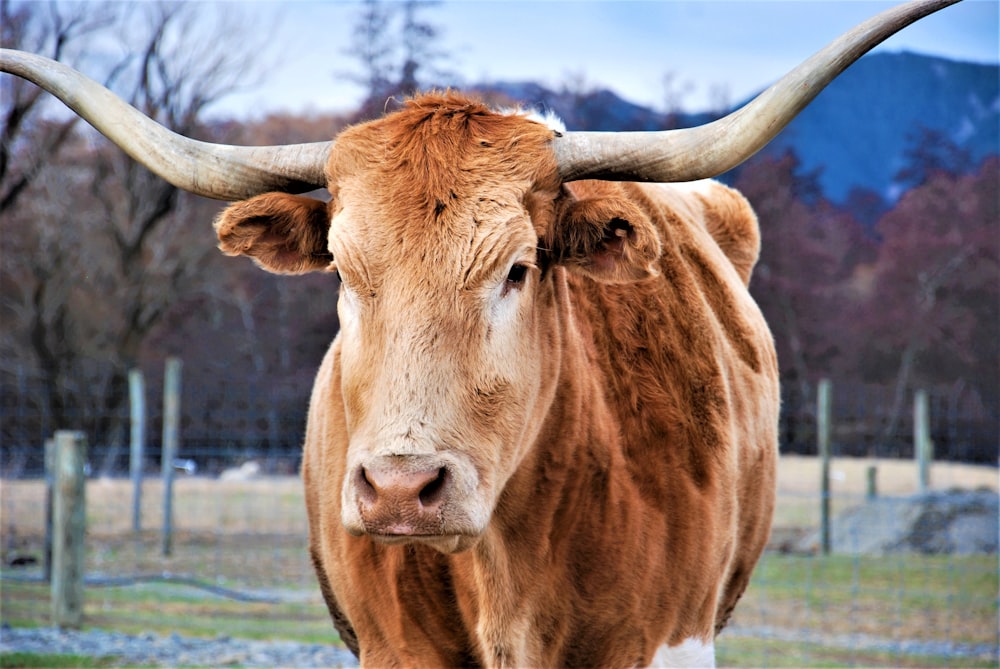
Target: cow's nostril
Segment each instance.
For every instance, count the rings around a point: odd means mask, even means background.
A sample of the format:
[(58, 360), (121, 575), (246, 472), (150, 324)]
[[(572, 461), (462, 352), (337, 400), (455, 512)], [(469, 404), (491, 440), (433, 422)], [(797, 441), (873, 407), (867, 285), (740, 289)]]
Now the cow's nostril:
[(437, 471), (437, 476), (430, 481), (420, 490), (419, 497), (420, 503), (425, 507), (434, 506), (439, 502), (442, 496), (448, 474), (446, 468), (442, 467)]
[(357, 476), (357, 490), (360, 497), (366, 502), (371, 503), (375, 501), (377, 497), (377, 488), (370, 478), (368, 472), (364, 467), (360, 467)]

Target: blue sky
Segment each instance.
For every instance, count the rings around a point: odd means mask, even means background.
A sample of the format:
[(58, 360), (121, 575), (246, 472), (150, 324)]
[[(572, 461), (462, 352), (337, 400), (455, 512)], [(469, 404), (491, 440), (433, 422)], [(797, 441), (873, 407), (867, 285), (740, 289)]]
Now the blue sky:
[[(677, 85), (690, 89), (682, 101), (687, 110), (706, 109), (722, 90), (733, 104), (764, 88), (801, 61), (856, 24), (897, 3), (865, 0), (646, 0), (445, 1), (421, 15), (442, 29), (441, 47), (452, 56), (441, 64), (459, 75), (459, 84), (491, 80), (534, 80), (556, 87), (571, 79), (581, 79), (590, 86), (611, 88), (627, 100), (659, 108), (664, 106), (664, 74), (671, 73)], [(351, 109), (360, 99), (361, 89), (340, 74), (357, 66), (346, 51), (360, 7), (357, 3), (296, 0), (281, 3), (265, 1), (239, 5), (246, 10), (243, 21), (249, 31), (268, 31), (276, 48), (257, 88), (226, 99), (215, 113), (257, 115), (276, 110), (299, 112)], [(907, 50), (965, 61), (996, 63), (1000, 60), (1000, 3), (996, 0), (965, 0), (903, 30), (878, 49), (894, 51)]]

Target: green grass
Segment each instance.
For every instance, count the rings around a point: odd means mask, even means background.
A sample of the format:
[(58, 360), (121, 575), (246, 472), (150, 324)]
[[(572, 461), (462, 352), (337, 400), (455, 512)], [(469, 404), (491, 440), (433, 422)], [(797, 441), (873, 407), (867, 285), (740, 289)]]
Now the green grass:
[(764, 639), (723, 632), (717, 641), (719, 666), (813, 667), (865, 666), (876, 667), (996, 667), (996, 658), (982, 657), (924, 655), (868, 649), (843, 641), (855, 635), (883, 640), (890, 645), (901, 641), (946, 642), (995, 648), (998, 641), (997, 556), (942, 556), (896, 555), (880, 557), (858, 556), (796, 556), (768, 553), (763, 558), (730, 624), (751, 632), (755, 628), (782, 630), (784, 637), (802, 635), (803, 641)]
[(906, 655), (881, 651), (872, 651), (838, 648), (812, 643), (800, 643), (747, 638), (727, 638), (725, 631), (716, 641), (717, 667), (759, 667), (790, 668), (819, 667), (825, 668), (848, 667), (906, 667), (943, 669), (947, 668), (978, 669), (996, 669), (996, 660), (962, 657), (950, 657), (935, 655)]
[[(168, 584), (153, 583), (134, 586), (98, 588), (89, 588), (85, 595), (84, 628), (108, 629), (130, 634), (151, 633), (162, 635), (176, 633), (185, 636), (212, 638), (220, 635), (251, 639), (279, 639), (310, 643), (335, 644), (338, 639), (324, 605), (319, 601), (276, 603), (241, 602), (210, 595), (194, 589)], [(0, 611), (3, 621), (15, 627), (49, 626), (50, 605), (48, 585), (33, 583), (4, 582), (0, 600)]]
[(813, 629), (829, 634), (864, 634), (890, 639), (945, 640), (957, 643), (997, 644), (999, 566), (996, 556), (923, 556), (919, 555), (802, 557), (770, 553), (763, 558), (735, 615), (734, 623), (744, 626), (776, 626), (788, 629)]
[(114, 657), (95, 658), (75, 655), (47, 654), (14, 653), (2, 653), (0, 657), (0, 669), (89, 669), (116, 666)]

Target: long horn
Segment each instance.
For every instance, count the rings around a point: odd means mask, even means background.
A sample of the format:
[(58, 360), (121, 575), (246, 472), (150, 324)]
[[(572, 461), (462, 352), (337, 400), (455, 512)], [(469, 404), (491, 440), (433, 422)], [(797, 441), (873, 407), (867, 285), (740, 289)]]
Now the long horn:
[(303, 192), (327, 185), (323, 170), (333, 142), (255, 147), (214, 144), (190, 139), (174, 133), (152, 120), (93, 80), (58, 62), (41, 56), (9, 49), (0, 49), (0, 70), (25, 78), (54, 95), (137, 161), (178, 188), (211, 198), (226, 200), (239, 200), (267, 191)]
[(590, 178), (612, 180), (666, 182), (688, 181), (717, 176), (742, 163), (766, 145), (829, 83), (866, 52), (896, 32), (921, 18), (961, 0), (917, 0), (885, 11), (852, 29), (794, 69), (744, 107), (716, 121), (695, 128), (648, 132), (567, 132), (553, 142), (562, 178), (567, 181)]

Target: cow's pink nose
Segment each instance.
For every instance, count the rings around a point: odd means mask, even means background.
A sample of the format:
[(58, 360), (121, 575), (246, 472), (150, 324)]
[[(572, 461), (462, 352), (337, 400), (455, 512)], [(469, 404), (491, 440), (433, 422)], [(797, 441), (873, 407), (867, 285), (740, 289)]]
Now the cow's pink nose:
[(376, 534), (405, 535), (418, 535), (435, 534), (440, 531), (441, 517), (439, 512), (446, 495), (450, 477), (445, 467), (414, 468), (379, 463), (373, 466), (361, 467), (358, 473), (357, 486), (359, 508), (367, 530)]

